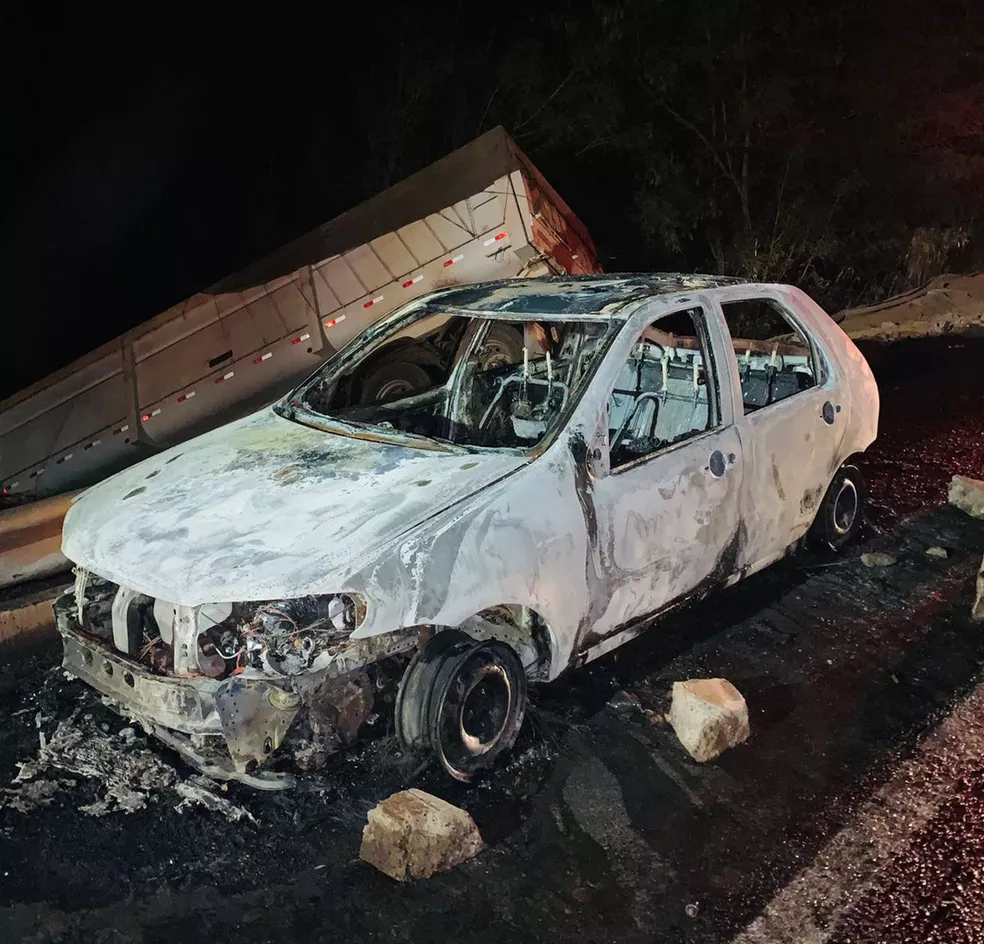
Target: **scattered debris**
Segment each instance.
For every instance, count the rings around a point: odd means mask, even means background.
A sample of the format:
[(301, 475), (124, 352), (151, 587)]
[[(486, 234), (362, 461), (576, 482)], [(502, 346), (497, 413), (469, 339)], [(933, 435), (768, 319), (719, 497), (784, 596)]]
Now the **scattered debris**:
[(398, 881), (428, 877), (436, 872), (448, 870), (482, 851), (483, 843), (476, 825), (468, 813), (439, 798), (418, 789), (412, 789), (394, 794), (369, 811), (359, 857)]
[(984, 481), (960, 475), (953, 475), (948, 490), (948, 502), (975, 518), (984, 519)]
[(884, 552), (866, 552), (861, 555), (861, 562), (867, 567), (872, 568), (893, 566), (896, 562), (896, 558)]
[(713, 760), (728, 748), (744, 742), (750, 735), (747, 705), (744, 699), (735, 687), (725, 679), (695, 679), (673, 684), (669, 721), (680, 741), (694, 759), (699, 762)]
[(60, 721), (53, 735), (46, 739), (39, 723), (40, 747), (36, 759), (18, 764), (20, 769), (10, 788), (0, 788), (0, 805), (24, 812), (48, 805), (59, 791), (70, 789), (76, 782), (69, 779), (46, 779), (41, 776), (51, 768), (95, 780), (103, 785), (102, 797), (95, 802), (78, 807), (94, 817), (116, 812), (132, 812), (145, 808), (149, 800), (163, 796), (170, 789), (181, 799), (176, 808), (181, 811), (197, 806), (222, 814), (234, 822), (247, 820), (255, 825), (256, 821), (251, 814), (218, 794), (219, 786), (203, 776), (193, 775), (184, 781), (174, 768), (150, 749), (134, 727), (125, 727), (115, 736), (104, 732), (105, 725), (96, 725), (89, 713), (78, 723), (78, 711), (67, 719)]
[(940, 546), (932, 546), (927, 548), (925, 552), (926, 556), (941, 559), (947, 559), (950, 553), (944, 548)]
[(51, 780), (37, 780), (15, 788), (0, 788), (0, 806), (5, 806), (23, 813), (28, 813), (38, 808), (50, 805), (56, 795), (66, 783), (65, 781)]
[(688, 917), (693, 919), (697, 917), (699, 913), (699, 903), (688, 903), (685, 907), (685, 912)]
[(620, 689), (611, 697), (607, 703), (607, 707), (617, 714), (624, 715), (632, 714), (643, 711), (640, 700), (635, 695)]
[(244, 819), (257, 826), (255, 818), (244, 808), (234, 804), (216, 792), (216, 783), (201, 775), (192, 775), (188, 780), (179, 782), (174, 785), (175, 792), (181, 797), (181, 802), (174, 808), (180, 812), (195, 806), (201, 806), (210, 811), (220, 813), (234, 823)]
[(173, 786), (178, 778), (176, 771), (148, 749), (125, 749), (119, 739), (93, 731), (88, 734), (70, 719), (60, 722), (49, 742), (44, 745), (44, 737), (36, 760), (21, 764), (13, 783), (19, 783), (35, 779), (43, 771), (54, 768), (101, 781), (105, 787), (105, 795), (101, 800), (80, 809), (98, 817), (117, 810), (132, 812), (145, 807), (149, 793)]

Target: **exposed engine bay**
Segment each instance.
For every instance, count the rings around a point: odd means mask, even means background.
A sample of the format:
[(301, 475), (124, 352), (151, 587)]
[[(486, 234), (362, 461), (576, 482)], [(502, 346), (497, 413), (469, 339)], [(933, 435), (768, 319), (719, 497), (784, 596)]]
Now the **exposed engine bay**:
[(65, 642), (65, 668), (95, 686), (120, 713), (135, 720), (211, 777), (243, 779), (259, 787), (277, 788), (291, 784), (290, 774), (259, 770), (283, 744), (299, 769), (319, 768), (330, 755), (357, 739), (361, 728), (374, 722), (383, 703), (392, 700), (409, 653), (418, 644), (416, 631), (398, 632), (356, 641), (350, 636), (365, 617), (365, 604), (357, 597), (341, 594), (248, 604), (215, 604), (186, 608), (121, 587), (79, 570), (74, 591), (63, 595), (56, 603), (56, 618)]

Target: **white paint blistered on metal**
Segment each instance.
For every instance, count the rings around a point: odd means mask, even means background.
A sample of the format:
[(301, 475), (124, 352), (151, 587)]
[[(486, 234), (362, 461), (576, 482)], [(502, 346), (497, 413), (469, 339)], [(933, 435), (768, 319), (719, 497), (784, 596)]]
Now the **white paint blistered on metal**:
[[(502, 603), (530, 609), (542, 622), (550, 646), (549, 679), (635, 634), (639, 622), (696, 590), (729, 582), (776, 559), (807, 530), (830, 479), (849, 456), (865, 449), (876, 435), (878, 393), (863, 357), (821, 310), (795, 289), (682, 277), (660, 283), (635, 280), (552, 280), (475, 288), (470, 310), (505, 312), (524, 296), (565, 295), (575, 308), (603, 285), (620, 298), (597, 317), (626, 320), (563, 430), (539, 452), (421, 448), (395, 433), (378, 441), (319, 431), (266, 409), (145, 461), (88, 490), (67, 513), (63, 548), (70, 560), (115, 583), (173, 603), (188, 617), (204, 604), (275, 600), (339, 593), (360, 594), (368, 603), (367, 615), (352, 637), (362, 639), (420, 625), (457, 626)], [(662, 314), (699, 306), (704, 310), (721, 392), (719, 426), (614, 472), (608, 469), (606, 405), (613, 385), (642, 329)], [(823, 383), (746, 417), (742, 413), (740, 384), (719, 299), (767, 296), (783, 302), (829, 363)], [(820, 406), (829, 399), (840, 407), (835, 424), (824, 423)], [(453, 292), (429, 296), (461, 311)], [(557, 304), (541, 320), (563, 319)]]

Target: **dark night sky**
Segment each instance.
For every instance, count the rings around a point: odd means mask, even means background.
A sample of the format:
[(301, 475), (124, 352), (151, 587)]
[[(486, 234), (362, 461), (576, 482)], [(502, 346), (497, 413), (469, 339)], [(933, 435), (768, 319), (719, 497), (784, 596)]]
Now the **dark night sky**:
[[(0, 383), (0, 395), (7, 395), (357, 202), (359, 149), (367, 128), (347, 88), (351, 74), (336, 56), (328, 68), (322, 56), (289, 41), (289, 32), (267, 49), (260, 36), (171, 45), (165, 52), (115, 45), (107, 37), (82, 43), (72, 26), (66, 25), (34, 47), (44, 58), (32, 73), (45, 79), (19, 83), (6, 97), (6, 126), (11, 132), (3, 154), (5, 191), (0, 226), (5, 295), (3, 317), (6, 347), (26, 327), (34, 337), (40, 324), (45, 340), (43, 356), (11, 359)], [(331, 126), (309, 133), (313, 121), (330, 108)], [(37, 28), (21, 32), (26, 42), (39, 42)]]

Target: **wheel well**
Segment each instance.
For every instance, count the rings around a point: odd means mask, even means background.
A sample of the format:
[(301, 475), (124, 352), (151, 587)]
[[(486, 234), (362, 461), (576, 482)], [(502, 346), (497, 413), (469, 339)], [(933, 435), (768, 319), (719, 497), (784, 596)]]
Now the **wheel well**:
[(534, 680), (548, 677), (554, 649), (551, 632), (547, 623), (533, 608), (518, 604), (499, 604), (482, 610), (462, 622), (458, 628), (477, 639), (497, 639), (517, 650), (529, 678)]

